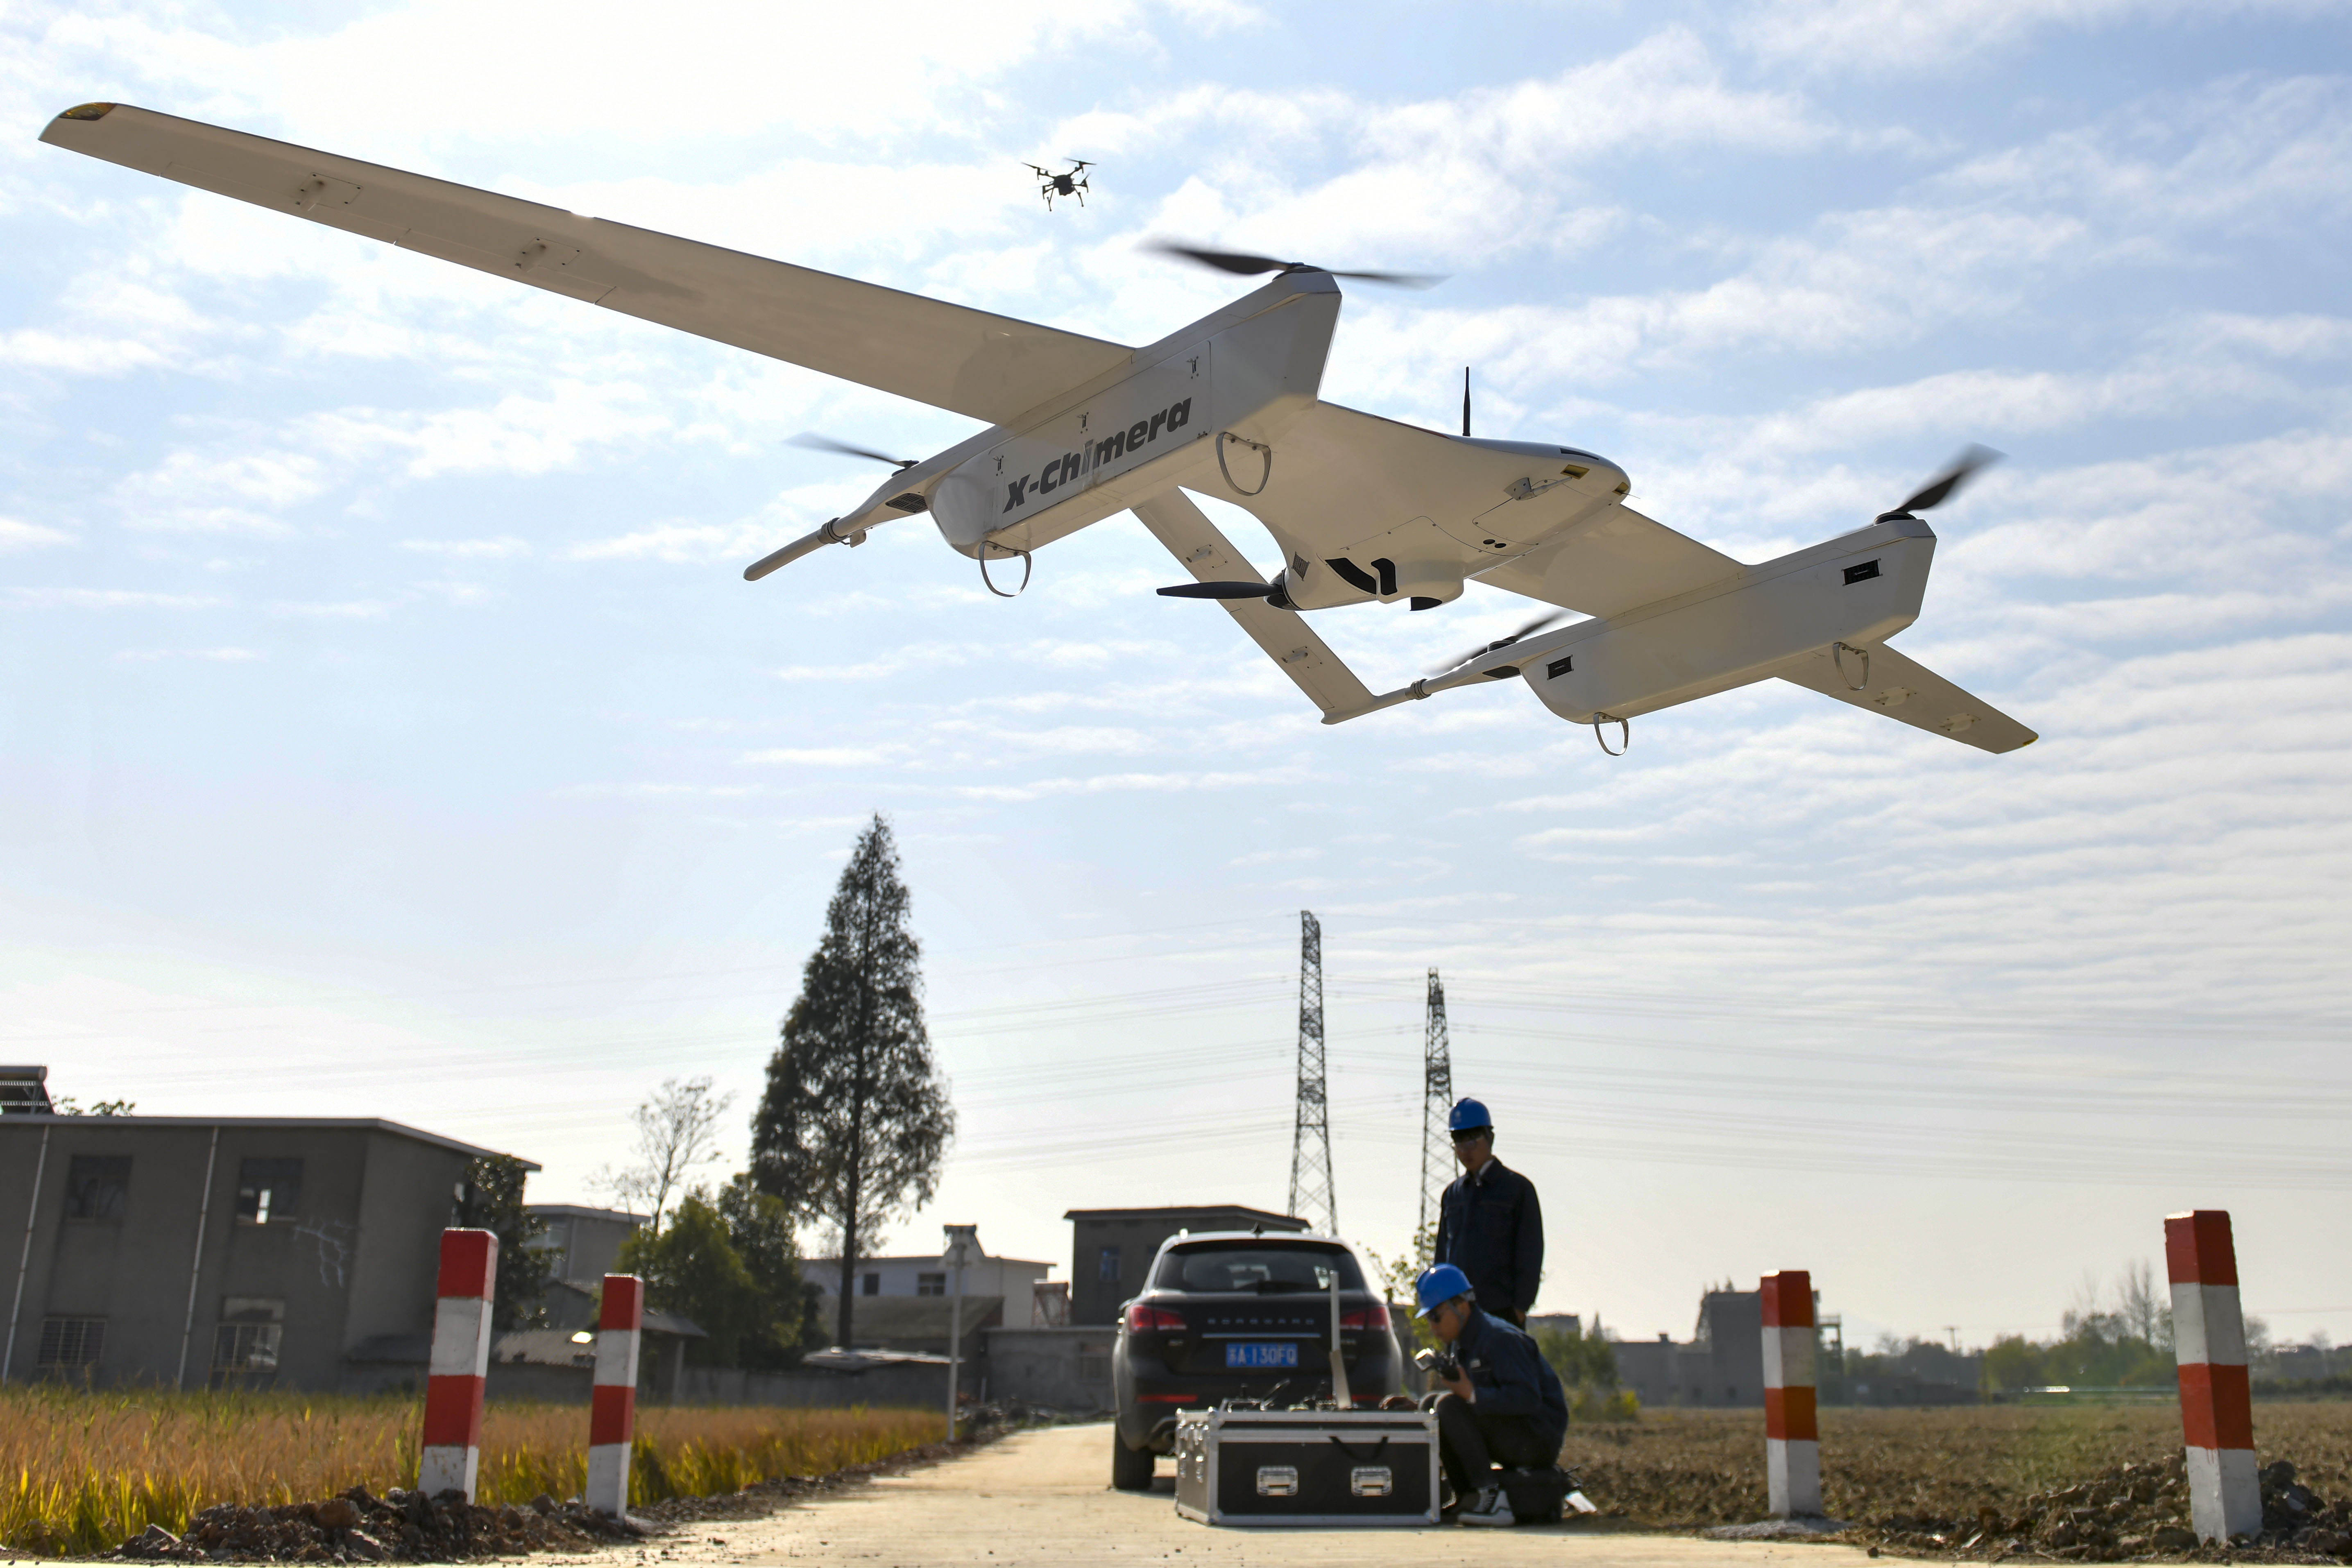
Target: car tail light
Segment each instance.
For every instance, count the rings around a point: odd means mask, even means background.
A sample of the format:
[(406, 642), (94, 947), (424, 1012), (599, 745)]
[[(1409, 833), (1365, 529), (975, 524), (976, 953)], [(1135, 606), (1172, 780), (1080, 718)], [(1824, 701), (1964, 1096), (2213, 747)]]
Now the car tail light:
[(1188, 1325), (1181, 1313), (1138, 1302), (1129, 1305), (1126, 1315), (1126, 1326), (1129, 1331), (1163, 1331), (1182, 1332)]
[(1343, 1312), (1339, 1320), (1342, 1330), (1385, 1331), (1391, 1328), (1391, 1320), (1386, 1306), (1377, 1304), (1370, 1307)]

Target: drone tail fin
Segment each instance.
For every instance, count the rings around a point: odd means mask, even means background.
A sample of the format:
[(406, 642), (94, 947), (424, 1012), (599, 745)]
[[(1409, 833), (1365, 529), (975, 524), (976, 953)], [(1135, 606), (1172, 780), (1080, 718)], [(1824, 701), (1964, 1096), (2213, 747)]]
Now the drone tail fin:
[(1775, 671), (1781, 679), (1864, 710), (1879, 712), (1900, 722), (1998, 754), (2030, 745), (2040, 737), (2019, 721), (1884, 644), (1836, 645), (1816, 650)]

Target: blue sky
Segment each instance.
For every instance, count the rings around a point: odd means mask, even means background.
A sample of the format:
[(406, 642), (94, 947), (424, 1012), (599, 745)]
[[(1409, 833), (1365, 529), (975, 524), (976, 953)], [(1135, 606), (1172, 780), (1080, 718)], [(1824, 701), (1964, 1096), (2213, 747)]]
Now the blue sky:
[[(1064, 1259), (1071, 1205), (1285, 1199), (1298, 910), (1324, 921), (1341, 1229), (1390, 1252), (1412, 1220), (1423, 972), (1445, 973), (1459, 1082), (1487, 1098), (1552, 1214), (1545, 1306), (1684, 1334), (1704, 1282), (1805, 1266), (1854, 1332), (2047, 1331), (2085, 1280), (2156, 1253), (2168, 1209), (2233, 1210), (2250, 1304), (2284, 1337), (2352, 1336), (2347, 1221), (2347, 775), (2352, 86), (2342, 5), (2082, 0), (1761, 0), (1721, 6), (1132, 5), (373, 6), (14, 5), (0, 26), (0, 1057), (50, 1063), (59, 1090), (167, 1112), (381, 1113), (538, 1159), (537, 1196), (587, 1201), (636, 1100), (666, 1076), (710, 1073), (748, 1104), (850, 837), (879, 808), (899, 831), (962, 1129), (939, 1202), (895, 1232), (908, 1251), (970, 1219), (992, 1250)], [(1898, 646), (2042, 732), (2032, 749), (1996, 759), (1771, 683), (1650, 718), (1617, 762), (1512, 687), (1327, 727), (1214, 607), (1150, 595), (1183, 574), (1123, 516), (1045, 551), (1022, 600), (993, 600), (919, 519), (747, 586), (739, 568), (866, 494), (873, 470), (783, 443), (803, 428), (918, 456), (971, 433), (959, 418), (37, 144), (50, 113), (94, 98), (138, 103), (1133, 342), (1152, 340), (1240, 291), (1137, 250), (1154, 234), (1449, 279), (1425, 294), (1350, 290), (1324, 395), (1443, 428), (1475, 365), (1481, 433), (1584, 446), (1623, 464), (1651, 515), (1750, 561), (1866, 522), (1973, 439), (2010, 456), (1946, 511), (1926, 613)], [(1316, 624), (1376, 690), (1526, 618), (1522, 602), (1480, 588), (1434, 615), (1362, 606)], [(1022, 163), (1097, 159), (1092, 205), (1044, 210)], [(1229, 510), (1228, 532), (1270, 566), (1266, 536)]]

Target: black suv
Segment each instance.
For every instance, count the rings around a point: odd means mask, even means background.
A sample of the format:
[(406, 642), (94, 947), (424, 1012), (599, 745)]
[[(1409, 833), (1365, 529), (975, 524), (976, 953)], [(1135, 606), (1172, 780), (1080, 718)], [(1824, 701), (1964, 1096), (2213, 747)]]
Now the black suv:
[(1119, 1489), (1142, 1490), (1151, 1486), (1156, 1455), (1171, 1452), (1178, 1410), (1209, 1408), (1230, 1397), (1274, 1398), (1285, 1404), (1330, 1397), (1331, 1283), (1337, 1275), (1341, 1353), (1353, 1405), (1368, 1407), (1402, 1390), (1402, 1355), (1387, 1307), (1367, 1286), (1362, 1270), (1345, 1243), (1329, 1237), (1295, 1233), (1217, 1232), (1181, 1235), (1167, 1241), (1155, 1256), (1142, 1293), (1125, 1305), (1112, 1362), (1116, 1407), (1112, 1480)]

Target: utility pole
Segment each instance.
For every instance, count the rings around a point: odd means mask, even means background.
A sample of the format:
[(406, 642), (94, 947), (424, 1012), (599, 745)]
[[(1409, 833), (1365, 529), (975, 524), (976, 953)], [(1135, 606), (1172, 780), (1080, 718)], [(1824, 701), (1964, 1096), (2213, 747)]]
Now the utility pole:
[(951, 1443), (957, 1436), (961, 1376), (961, 1309), (963, 1293), (963, 1271), (968, 1261), (977, 1261), (976, 1225), (948, 1225), (943, 1226), (948, 1244), (942, 1260), (951, 1274), (950, 1367), (947, 1400), (947, 1437)]
[(1324, 1232), (1337, 1235), (1336, 1197), (1330, 1157), (1325, 1067), (1325, 1041), (1319, 922), (1310, 911), (1302, 911), (1297, 1080), (1293, 1162), (1288, 1203), (1290, 1214), (1313, 1220), (1318, 1208)]
[[(1416, 1247), (1426, 1248), (1433, 1243), (1443, 1193), (1452, 1178), (1454, 1164), (1448, 1121), (1454, 1096), (1450, 1063), (1450, 1045), (1445, 997), (1438, 969), (1428, 970), (1424, 1059), (1424, 1121), (1419, 1224), (1416, 1232)], [(1419, 1258), (1425, 1268), (1432, 1260), (1425, 1249)]]

